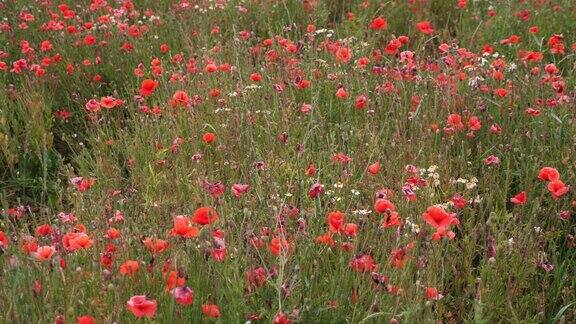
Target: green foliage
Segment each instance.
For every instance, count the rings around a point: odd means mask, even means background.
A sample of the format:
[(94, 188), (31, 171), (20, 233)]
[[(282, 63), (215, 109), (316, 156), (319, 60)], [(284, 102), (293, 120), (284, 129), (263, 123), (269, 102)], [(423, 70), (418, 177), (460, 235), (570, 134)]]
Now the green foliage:
[[(128, 298), (142, 293), (158, 301), (157, 322), (203, 322), (200, 304), (212, 302), (220, 306), (222, 323), (243, 321), (252, 313), (270, 323), (280, 310), (300, 323), (383, 323), (393, 318), (405, 323), (449, 322), (569, 323), (575, 321), (576, 279), (574, 192), (576, 187), (575, 58), (572, 50), (576, 5), (571, 1), (469, 1), (466, 9), (457, 8), (454, 1), (310, 1), (314, 8), (306, 11), (301, 1), (260, 1), (221, 1), (190, 2), (199, 9), (179, 10), (179, 1), (134, 1), (133, 17), (122, 17), (127, 24), (150, 28), (140, 39), (128, 36), (114, 23), (72, 35), (61, 32), (34, 32), (49, 20), (47, 9), (35, 1), (7, 1), (2, 12), (14, 29), (0, 34), (9, 63), (22, 57), (20, 41), (25, 39), (37, 49), (41, 41), (50, 39), (63, 61), (48, 67), (44, 77), (0, 71), (0, 230), (6, 233), (11, 244), (0, 253), (0, 322), (47, 322), (62, 314), (68, 322), (88, 313), (102, 322), (136, 322), (136, 318), (125, 308)], [(457, 192), (469, 202), (464, 209), (450, 208), (460, 219), (454, 240), (431, 241), (433, 230), (420, 217), (428, 206), (450, 202)], [(437, 49), (444, 42), (479, 54), (484, 44), (492, 45), (506, 64), (504, 81), (490, 77), (497, 57), (488, 55), (473, 60), (470, 68), (448, 66)], [(191, 215), (198, 206), (215, 206), (221, 218), (215, 224), (202, 227), (198, 238), (171, 237), (173, 215)], [(69, 253), (63, 250), (61, 235), (77, 230), (59, 220), (59, 212), (74, 213), (96, 243), (89, 249)], [(327, 232), (326, 214), (339, 209), (346, 214), (346, 222), (360, 225), (357, 238), (335, 234), (336, 246), (317, 245), (315, 238)], [(22, 241), (44, 223), (59, 231), (38, 239), (40, 245), (58, 245), (58, 252), (50, 262), (39, 262), (22, 251)], [(409, 70), (395, 55), (384, 55), (380, 63), (373, 58), (393, 37), (409, 36), (405, 49), (416, 55), (415, 79), (402, 79), (397, 73)], [(530, 68), (554, 62), (559, 69), (570, 102), (548, 109), (545, 100), (556, 96), (541, 74), (533, 76)], [(195, 290), (193, 306), (180, 307), (166, 289), (165, 260), (186, 276), (186, 284)], [(402, 228), (382, 228), (382, 216), (373, 211), (374, 194), (385, 187), (395, 192), (392, 199), (403, 222)], [(287, 255), (275, 256), (268, 251), (269, 240), (280, 235), (278, 215), (290, 206), (300, 209), (295, 217), (285, 216), (286, 233), (294, 247)], [(556, 167), (572, 191), (555, 201), (537, 175), (544, 165)], [(389, 277), (390, 286), (374, 284), (370, 273), (355, 273), (349, 265), (351, 258), (362, 253), (371, 255), (380, 268), (374, 270)], [(442, 130), (450, 113), (480, 117), (483, 127), (467, 137), (468, 128), (450, 135)], [(416, 202), (407, 202), (401, 189), (409, 176), (406, 165), (418, 166), (429, 185), (418, 189)], [(66, 24), (96, 21), (113, 10), (88, 10), (88, 2), (67, 1), (79, 16)], [(91, 114), (84, 109), (87, 101), (107, 96), (123, 99), (125, 104)], [(329, 40), (339, 40), (351, 49), (353, 58), (348, 64), (338, 62), (326, 49)], [(145, 77), (160, 81), (154, 94), (140, 101), (137, 97), (142, 79), (133, 72), (142, 63)], [(203, 98), (199, 106), (174, 108), (168, 103), (177, 89)], [(228, 256), (222, 263), (211, 257), (215, 228), (224, 230)], [(271, 275), (261, 288), (248, 288), (245, 271), (261, 266)], [(150, 237), (170, 240), (170, 249), (153, 257), (141, 242)], [(552, 34), (563, 34), (566, 55), (549, 53), (547, 41)], [(393, 267), (390, 252), (414, 243), (402, 268)], [(491, 89), (513, 87), (503, 99), (468, 83), (477, 76)], [(126, 260), (138, 260), (141, 269), (132, 277), (119, 275), (119, 266)], [(543, 51), (543, 61), (526, 64), (517, 56), (519, 50)], [(16, 27), (23, 7), (31, 8), (36, 17), (27, 30)], [(227, 192), (217, 200), (204, 187), (206, 182), (223, 181)], [(111, 241), (117, 246), (112, 267), (107, 270), (100, 261)], [(89, 190), (80, 193), (69, 181), (76, 177), (97, 180)], [(203, 71), (208, 61), (233, 65), (231, 73)], [(377, 15), (387, 18), (388, 29), (376, 32), (367, 28)], [(436, 31), (431, 36), (418, 32), (414, 23), (428, 19)], [(229, 192), (234, 183), (249, 183), (250, 190), (239, 199)], [(320, 199), (311, 199), (307, 192), (317, 180), (326, 186)], [(426, 287), (436, 287), (445, 296), (438, 301), (424, 298)], [(83, 37), (90, 32), (107, 45), (82, 46)], [(527, 204), (515, 206), (509, 199), (523, 190), (529, 194)], [(365, 110), (354, 109), (354, 99), (363, 93), (370, 99)], [(348, 165), (334, 163), (331, 158), (340, 151), (353, 159)], [(544, 102), (537, 118), (524, 112), (541, 98)], [(518, 47), (499, 44), (513, 34), (523, 39)], [(379, 175), (367, 175), (366, 168), (377, 160), (382, 164)], [(293, 54), (279, 45), (284, 37), (299, 46)], [(309, 88), (300, 90), (293, 86), (297, 77), (312, 81)], [(119, 229), (121, 237), (112, 241), (105, 237), (110, 226)], [(141, 103), (163, 110), (158, 116), (144, 113)], [(215, 143), (205, 144), (201, 136), (208, 131), (217, 134)], [(356, 67), (356, 59), (366, 56), (372, 60), (366, 69)], [(152, 74), (151, 60), (160, 59), (163, 73)], [(345, 101), (333, 95), (341, 85), (350, 93)], [(516, 18), (517, 11), (530, 9), (529, 22)], [(199, 73), (188, 73), (188, 59), (195, 59)], [(314, 177), (306, 177), (305, 171), (312, 162), (318, 170)], [(9, 216), (9, 211), (22, 206), (25, 211), (22, 217)], [(454, 79), (448, 86), (439, 86), (440, 74)], [(54, 114), (63, 108), (72, 114), (66, 121)], [(499, 136), (487, 130), (493, 123), (503, 126)], [(248, 239), (259, 237), (264, 245), (256, 250)], [(485, 159), (494, 154), (501, 163), (487, 166)], [(124, 214), (124, 222), (110, 221), (118, 210)], [(249, 79), (254, 71), (264, 76), (258, 84)], [(128, 41), (135, 47), (130, 53), (119, 49)], [(279, 52), (279, 61), (269, 61), (270, 50)], [(308, 114), (300, 112), (303, 102), (313, 106)], [(558, 214), (569, 210), (573, 217), (564, 221)], [(529, 24), (540, 27), (535, 36), (528, 31)], [(217, 99), (208, 95), (215, 87), (221, 92)], [(342, 249), (340, 243), (352, 243), (351, 251)], [(167, 54), (159, 50), (161, 43), (170, 46)], [(375, 66), (387, 71), (379, 75), (371, 70)], [(34, 292), (35, 281), (43, 284), (40, 292)], [(308, 24), (314, 24), (317, 32), (307, 33)], [(262, 45), (267, 38), (275, 40), (271, 47)], [(76, 69), (71, 75), (65, 70), (68, 63)], [(437, 62), (438, 72), (424, 65)], [(396, 295), (390, 293), (394, 285), (402, 290)], [(497, 16), (487, 16), (491, 5)], [(450, 55), (460, 56), (453, 46)]]

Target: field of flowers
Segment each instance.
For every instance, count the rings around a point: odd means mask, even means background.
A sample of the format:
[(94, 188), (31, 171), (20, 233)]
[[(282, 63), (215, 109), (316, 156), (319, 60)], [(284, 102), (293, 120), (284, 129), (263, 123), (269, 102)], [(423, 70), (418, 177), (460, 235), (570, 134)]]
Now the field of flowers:
[(247, 323), (576, 323), (576, 0), (0, 0), (0, 323)]

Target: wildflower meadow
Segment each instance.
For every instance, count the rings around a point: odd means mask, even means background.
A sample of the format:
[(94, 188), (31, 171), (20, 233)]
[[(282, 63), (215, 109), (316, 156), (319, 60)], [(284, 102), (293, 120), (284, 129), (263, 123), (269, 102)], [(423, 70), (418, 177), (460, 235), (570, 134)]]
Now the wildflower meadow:
[(576, 323), (576, 0), (0, 0), (0, 323), (541, 323)]

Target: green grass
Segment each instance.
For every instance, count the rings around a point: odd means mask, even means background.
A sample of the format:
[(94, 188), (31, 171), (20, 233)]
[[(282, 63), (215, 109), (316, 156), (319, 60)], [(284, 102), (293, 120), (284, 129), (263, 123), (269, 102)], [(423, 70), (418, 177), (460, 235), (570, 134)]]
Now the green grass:
[[(228, 1), (216, 10), (217, 2), (192, 2), (189, 9), (178, 9), (178, 1), (136, 1), (128, 14), (113, 18), (113, 10), (123, 6), (108, 0), (109, 7), (91, 10), (87, 1), (66, 1), (78, 16), (66, 21), (57, 6), (22, 0), (1, 3), (0, 15), (12, 29), (0, 32), (0, 60), (8, 65), (0, 74), (0, 228), (11, 244), (0, 251), (0, 323), (49, 322), (62, 315), (68, 323), (83, 315), (93, 316), (98, 323), (140, 321), (125, 306), (134, 294), (157, 300), (158, 310), (151, 322), (244, 322), (253, 314), (270, 323), (281, 311), (296, 323), (382, 323), (394, 319), (402, 323), (460, 322), (487, 323), (570, 323), (576, 321), (576, 217), (575, 35), (576, 4), (569, 0), (545, 1), (468, 1), (466, 9), (459, 9), (454, 1), (317, 1), (313, 11), (304, 11), (302, 1)], [(200, 226), (200, 236), (186, 239), (170, 235), (175, 215), (191, 215), (200, 206), (214, 206), (220, 217), (214, 224)], [(421, 217), (428, 207), (441, 203), (460, 220), (453, 239), (431, 240), (435, 230)], [(317, 237), (328, 232), (326, 216), (336, 209), (345, 213), (345, 222), (359, 225), (357, 237), (334, 233), (334, 247), (314, 243)], [(163, 266), (180, 272), (194, 291), (194, 304), (181, 307), (167, 290)], [(403, 225), (382, 229), (383, 216), (373, 209), (377, 191), (387, 188)], [(349, 265), (354, 255), (369, 254), (379, 266), (374, 271), (389, 277), (389, 286), (375, 284), (370, 273), (356, 273)], [(537, 178), (540, 168), (555, 167), (570, 191), (555, 201), (544, 182)], [(65, 251), (61, 238), (79, 223), (94, 242), (87, 250)], [(57, 249), (50, 261), (41, 262), (23, 252), (22, 242), (30, 236)], [(62, 61), (45, 66), (46, 74), (38, 78), (32, 71), (10, 72), (13, 62), (25, 57), (30, 65), (60, 53)], [(49, 11), (57, 13), (64, 26), (95, 22), (95, 28), (74, 33), (40, 30), (50, 20)], [(137, 95), (143, 78), (158, 80), (160, 86), (140, 103), (161, 108), (159, 115), (142, 113)], [(417, 165), (428, 185), (415, 189), (416, 201), (407, 200), (402, 190), (411, 176), (406, 166)], [(124, 99), (124, 105), (92, 114), (84, 110), (87, 101), (107, 96)], [(385, 45), (403, 34), (410, 40), (398, 50), (414, 52), (413, 66), (396, 55), (383, 54)], [(168, 103), (177, 89), (202, 99), (198, 105), (174, 108)], [(245, 272), (261, 266), (269, 274), (263, 286), (249, 289)], [(215, 229), (223, 230), (227, 256), (221, 263), (212, 257)], [(337, 41), (351, 49), (352, 60), (341, 64), (326, 48)], [(169, 249), (153, 256), (141, 241), (147, 237), (168, 240)], [(273, 237), (286, 238), (291, 248), (277, 257), (267, 248)], [(465, 128), (452, 134), (444, 132), (449, 114), (461, 114)], [(89, 190), (80, 193), (68, 180), (78, 176), (97, 180)], [(565, 54), (552, 54), (547, 41), (553, 34), (562, 34)], [(127, 259), (140, 262), (140, 270), (131, 277), (120, 275), (119, 268)], [(410, 245), (403, 268), (393, 267), (391, 252)], [(222, 317), (211, 320), (200, 312), (202, 303), (218, 304)], [(126, 35), (121, 24), (147, 26), (149, 31), (137, 38)], [(223, 182), (226, 192), (217, 199), (205, 189), (205, 182)], [(541, 62), (524, 62), (518, 55), (519, 50), (543, 52)], [(564, 91), (544, 80), (549, 62), (560, 70), (554, 77)], [(19, 29), (19, 14), (27, 8), (35, 17), (27, 29)], [(389, 28), (377, 32), (367, 27), (377, 15), (386, 18)], [(100, 258), (110, 244), (116, 246), (111, 267), (106, 269)], [(207, 62), (234, 66), (230, 72), (206, 73)], [(429, 19), (435, 30), (430, 36), (419, 32), (415, 23)], [(242, 197), (236, 198), (230, 189), (237, 182), (251, 186)], [(425, 298), (426, 287), (436, 287), (444, 297), (438, 301)], [(448, 204), (457, 193), (469, 202), (462, 210)], [(525, 190), (528, 198), (525, 205), (512, 205), (510, 198)], [(309, 197), (310, 187), (317, 181), (325, 187), (316, 200)], [(355, 98), (363, 93), (369, 100), (364, 110), (355, 109)], [(52, 234), (42, 237), (34, 231), (38, 225), (51, 224)], [(332, 162), (333, 155), (341, 152), (352, 159), (348, 164)], [(77, 223), (63, 223), (58, 213), (75, 213)], [(493, 65), (504, 64), (502, 81), (492, 77)], [(476, 115), (483, 126), (471, 132), (466, 122)], [(516, 45), (500, 45), (500, 41), (516, 34), (522, 40)], [(35, 54), (21, 54), (21, 42), (25, 40), (35, 49)], [(297, 77), (311, 81), (309, 88), (299, 90), (294, 84)], [(121, 237), (110, 241), (105, 235), (110, 227), (120, 230)], [(367, 167), (378, 160), (382, 167), (377, 175), (368, 174)], [(154, 76), (150, 61), (159, 58), (163, 71)], [(207, 145), (201, 138), (206, 131), (215, 133), (216, 141)], [(52, 51), (43, 54), (39, 44), (48, 39), (53, 45)], [(350, 96), (343, 101), (334, 95), (342, 85)], [(88, 33), (97, 37), (96, 46), (82, 44)], [(67, 121), (54, 116), (62, 108), (72, 113)], [(371, 60), (365, 69), (355, 66), (360, 56)], [(496, 88), (511, 89), (504, 99), (493, 94)], [(517, 11), (530, 10), (528, 22), (516, 17)], [(281, 45), (284, 41), (296, 44), (299, 51), (291, 52)], [(118, 210), (124, 214), (123, 222), (109, 222)], [(486, 43), (499, 55), (481, 55)], [(493, 154), (501, 163), (487, 166), (485, 159)], [(305, 174), (310, 163), (318, 169), (312, 178)], [(453, 46), (447, 54), (438, 49), (442, 42)], [(254, 71), (264, 76), (259, 83), (249, 79)], [(133, 72), (141, 63), (145, 70), (142, 79)], [(539, 117), (525, 113), (528, 107), (540, 109)], [(119, 48), (127, 41), (135, 48), (128, 53)], [(307, 115), (299, 110), (305, 102), (313, 107)], [(477, 179), (477, 184), (467, 186), (458, 179)], [(498, 135), (489, 130), (494, 123), (503, 128)], [(208, 95), (213, 88), (221, 90), (218, 99)], [(196, 61), (196, 73), (187, 68), (189, 60)], [(113, 22), (97, 23), (101, 16), (109, 16)], [(255, 237), (263, 244), (259, 249), (250, 244)], [(533, 36), (527, 29), (537, 25), (540, 31)], [(13, 215), (17, 207), (23, 207), (21, 218)], [(305, 30), (310, 23), (317, 27), (313, 34)], [(271, 47), (261, 45), (268, 38), (275, 40)], [(473, 58), (466, 58), (458, 49), (465, 48)], [(170, 46), (167, 54), (160, 51), (161, 43)], [(72, 75), (66, 72), (67, 63), (75, 66)], [(562, 211), (573, 214), (566, 220), (559, 217)], [(568, 99), (552, 107), (549, 100)], [(242, 30), (251, 32), (247, 41), (241, 37)], [(39, 293), (33, 290), (35, 282), (43, 284)], [(177, 137), (182, 143), (171, 149)]]

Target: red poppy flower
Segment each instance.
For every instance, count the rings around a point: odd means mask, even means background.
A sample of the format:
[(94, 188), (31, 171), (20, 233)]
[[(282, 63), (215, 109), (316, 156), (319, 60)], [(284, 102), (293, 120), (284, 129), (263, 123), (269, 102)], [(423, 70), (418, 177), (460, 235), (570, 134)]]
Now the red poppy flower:
[(253, 288), (262, 286), (266, 281), (267, 279), (267, 273), (265, 269), (261, 267), (260, 267), (253, 269), (246, 272), (246, 279), (248, 283), (249, 287)]
[(395, 205), (390, 201), (386, 199), (382, 198), (381, 199), (377, 199), (374, 206), (375, 211), (379, 213), (384, 213), (389, 210), (390, 211), (395, 211)]
[(342, 63), (346, 63), (350, 61), (352, 55), (350, 49), (346, 47), (340, 47), (336, 52), (336, 57), (337, 61)]
[(122, 264), (119, 269), (120, 273), (125, 276), (130, 276), (138, 272), (139, 268), (139, 263), (136, 261), (132, 260), (128, 260)]
[(431, 34), (435, 31), (434, 30), (432, 27), (430, 22), (428, 21), (421, 21), (423, 22), (419, 22), (416, 24), (416, 28), (421, 32), (425, 34)]
[(193, 217), (192, 219), (194, 223), (201, 225), (205, 225), (214, 223), (218, 218), (218, 216), (217, 211), (210, 207), (205, 206), (199, 208), (194, 211)]
[(557, 200), (558, 199), (567, 193), (570, 189), (570, 187), (566, 185), (560, 180), (555, 180), (548, 183), (548, 190), (549, 190), (553, 197), (553, 199)]
[(187, 216), (181, 215), (173, 218), (173, 228), (171, 231), (172, 236), (181, 236), (185, 238), (195, 237), (199, 235), (199, 230), (196, 226), (191, 226), (190, 221)]
[(250, 75), (250, 79), (255, 82), (258, 82), (262, 80), (262, 76), (258, 73), (253, 73)]
[(194, 293), (192, 289), (188, 287), (175, 287), (171, 292), (172, 295), (178, 303), (179, 304), (183, 306), (191, 305), (193, 302), (194, 297)]
[(371, 256), (366, 254), (359, 254), (361, 255), (354, 256), (350, 262), (349, 261), (349, 265), (354, 271), (359, 272), (371, 272), (377, 269), (378, 265), (376, 264)]
[(455, 214), (451, 214), (445, 211), (444, 208), (437, 206), (430, 206), (423, 215), (424, 220), (431, 226), (437, 229), (445, 229), (452, 225), (456, 225), (460, 223), (455, 216)]
[(203, 136), (202, 138), (203, 140), (206, 144), (210, 144), (215, 141), (216, 137), (216, 135), (215, 134), (210, 132), (206, 132)]
[(386, 20), (382, 17), (379, 16), (379, 17), (374, 18), (372, 22), (370, 24), (370, 28), (374, 30), (382, 30), (387, 28), (388, 24)]
[(402, 268), (405, 262), (407, 256), (406, 251), (404, 248), (399, 248), (401, 249), (396, 249), (392, 250), (391, 254), (392, 258), (392, 266), (396, 268)]
[(378, 174), (381, 168), (381, 166), (380, 162), (376, 162), (368, 166), (367, 170), (370, 174), (374, 175)]
[(322, 244), (330, 246), (334, 246), (335, 244), (334, 240), (332, 237), (333, 234), (329, 232), (328, 233), (321, 235), (317, 236), (315, 240), (315, 243), (320, 244)]
[(494, 90), (494, 94), (501, 98), (502, 98), (506, 97), (509, 93), (509, 90), (503, 88), (499, 88)]
[(473, 131), (475, 131), (480, 130), (481, 126), (481, 122), (479, 118), (475, 116), (472, 116), (468, 121), (468, 128)]
[(425, 291), (425, 297), (430, 300), (439, 300), (444, 297), (443, 296), (443, 295), (439, 293), (438, 289), (432, 287), (428, 287)]
[(130, 298), (127, 303), (127, 307), (136, 317), (140, 318), (145, 316), (151, 319), (156, 314), (157, 308), (157, 304), (156, 300), (148, 300), (145, 295), (137, 295)]
[(81, 249), (87, 249), (91, 247), (94, 241), (86, 234), (82, 232), (78, 233), (74, 232), (69, 232), (63, 236), (62, 241), (65, 248), (69, 251), (75, 251)]
[[(39, 247), (38, 246), (36, 238), (32, 237), (25, 237), (22, 242), (22, 248), (26, 255), (30, 255), (32, 253), (37, 251)], [(0, 247), (2, 247), (3, 241), (2, 243), (3, 234), (0, 230)]]
[(385, 217), (383, 222), (382, 225), (385, 228), (389, 228), (395, 226), (399, 226), (400, 224), (400, 218), (397, 212), (391, 211), (385, 213)]
[(271, 240), (269, 245), (268, 248), (271, 253), (275, 256), (279, 256), (281, 252), (282, 253), (286, 253), (289, 248), (289, 244), (284, 238), (276, 237)]
[(367, 98), (366, 96), (362, 94), (357, 97), (355, 103), (355, 108), (359, 110), (360, 110), (364, 109), (368, 99)]
[(144, 97), (149, 96), (154, 93), (159, 84), (158, 81), (152, 80), (150, 79), (146, 79), (142, 81), (140, 89), (140, 95)]
[(555, 168), (551, 167), (543, 167), (539, 172), (538, 178), (541, 180), (546, 181), (552, 181), (559, 180), (560, 176), (559, 172)]
[[(179, 272), (172, 270), (167, 273), (167, 275), (165, 275), (166, 279), (166, 284), (165, 291), (170, 291), (176, 287), (180, 287), (185, 285), (185, 282), (186, 278), (182, 276)], [(165, 267), (167, 267), (171, 264), (168, 262), (169, 263), (165, 263)], [(166, 270), (162, 270), (164, 271), (168, 271), (167, 268)]]
[(231, 189), (235, 197), (240, 198), (243, 194), (247, 192), (249, 188), (249, 186), (250, 185), (237, 183), (232, 185), (232, 189)]
[(455, 193), (452, 199), (452, 201), (453, 203), (456, 208), (461, 209), (465, 208), (468, 203), (468, 201), (462, 197), (459, 193)]
[(36, 252), (32, 253), (36, 260), (41, 261), (48, 261), (51, 259), (55, 252), (55, 248), (52, 246), (43, 246), (37, 248)]
[(496, 156), (492, 155), (489, 155), (484, 161), (485, 164), (488, 165), (496, 165), (500, 163), (500, 158)]
[(324, 186), (320, 183), (317, 182), (313, 184), (309, 190), (308, 194), (310, 198), (315, 199), (319, 196), (318, 195), (324, 191)]
[(397, 39), (393, 39), (385, 46), (384, 51), (387, 55), (395, 55), (400, 47), (402, 46), (402, 43)]
[(453, 127), (455, 127), (458, 129), (462, 129), (464, 128), (464, 124), (462, 122), (462, 118), (460, 115), (456, 114), (450, 114), (448, 117), (448, 124)]
[(510, 199), (511, 202), (517, 205), (522, 205), (526, 203), (527, 197), (526, 192), (524, 191), (522, 191)]
[(358, 225), (353, 223), (346, 223), (342, 228), (342, 233), (349, 237), (355, 237), (357, 234), (358, 229)]
[(155, 239), (147, 238), (142, 241), (143, 243), (149, 251), (153, 254), (161, 253), (167, 249), (169, 245), (167, 241), (160, 239)]
[(38, 226), (35, 231), (37, 236), (46, 236), (51, 234), (52, 232), (52, 227), (48, 224), (44, 224), (39, 226)]
[(282, 312), (278, 312), (280, 313), (277, 313), (275, 317), (274, 316), (273, 324), (290, 324), (292, 323), (288, 316)]
[(172, 97), (172, 105), (175, 107), (181, 105), (185, 107), (187, 107), (189, 104), (189, 97), (187, 93), (181, 90), (179, 90), (175, 92)]
[(344, 87), (339, 87), (337, 91), (336, 92), (336, 97), (340, 99), (347, 99), (348, 97), (348, 93), (345, 89)]
[(211, 318), (218, 318), (221, 316), (220, 311), (218, 306), (214, 304), (203, 304), (201, 308), (204, 315)]
[(77, 324), (94, 324), (96, 323), (96, 319), (93, 317), (88, 315), (84, 315), (84, 316), (77, 317)]
[(327, 217), (327, 221), (329, 226), (329, 230), (332, 232), (338, 232), (341, 230), (342, 226), (344, 223), (344, 215), (342, 212), (336, 211), (334, 212), (330, 212)]

